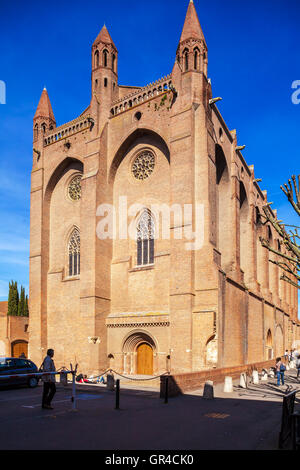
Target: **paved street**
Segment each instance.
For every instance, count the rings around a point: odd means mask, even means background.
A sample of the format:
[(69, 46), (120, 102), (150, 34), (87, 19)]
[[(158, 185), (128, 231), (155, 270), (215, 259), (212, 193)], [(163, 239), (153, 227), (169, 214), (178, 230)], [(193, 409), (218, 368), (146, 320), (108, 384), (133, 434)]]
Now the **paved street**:
[(203, 400), (201, 389), (190, 394), (170, 399), (168, 404), (164, 404), (157, 392), (148, 388), (144, 390), (121, 389), (120, 411), (115, 410), (115, 393), (107, 391), (105, 387), (77, 385), (77, 411), (72, 411), (71, 396), (71, 387), (65, 388), (59, 386), (53, 403), (55, 410), (42, 410), (40, 405), (42, 390), (41, 385), (36, 389), (20, 388), (0, 391), (0, 417), (1, 421), (0, 440), (0, 450), (22, 449), (117, 450), (235, 450), (276, 449), (280, 427), (282, 404), (282, 397), (288, 387), (300, 388), (295, 378), (297, 371), (290, 371), (287, 380), (287, 386), (278, 388), (274, 386), (276, 379), (271, 379), (264, 385), (250, 385), (247, 390), (240, 389), (236, 383), (233, 394), (224, 394), (221, 386), (215, 387), (215, 400)]

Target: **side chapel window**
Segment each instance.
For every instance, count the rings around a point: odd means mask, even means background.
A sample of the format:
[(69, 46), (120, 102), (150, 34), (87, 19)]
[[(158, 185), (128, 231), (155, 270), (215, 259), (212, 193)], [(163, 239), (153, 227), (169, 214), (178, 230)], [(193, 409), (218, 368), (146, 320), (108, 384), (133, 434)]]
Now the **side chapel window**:
[(154, 263), (154, 249), (155, 227), (154, 222), (150, 212), (146, 209), (141, 216), (138, 223), (137, 230), (137, 266), (144, 266), (149, 265)]
[(70, 237), (68, 246), (69, 260), (69, 276), (72, 277), (80, 275), (80, 234), (79, 229), (75, 228), (72, 233)]

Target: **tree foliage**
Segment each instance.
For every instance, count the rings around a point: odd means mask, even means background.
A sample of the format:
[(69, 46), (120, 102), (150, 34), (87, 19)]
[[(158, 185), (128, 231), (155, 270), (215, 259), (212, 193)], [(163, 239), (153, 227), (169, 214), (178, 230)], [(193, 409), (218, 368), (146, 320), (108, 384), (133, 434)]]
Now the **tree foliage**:
[(25, 296), (25, 288), (21, 287), (19, 296), (18, 286), (16, 281), (12, 281), (9, 283), (8, 306), (8, 310), (7, 314), (11, 316), (22, 316), (29, 317), (28, 300), (28, 296)]

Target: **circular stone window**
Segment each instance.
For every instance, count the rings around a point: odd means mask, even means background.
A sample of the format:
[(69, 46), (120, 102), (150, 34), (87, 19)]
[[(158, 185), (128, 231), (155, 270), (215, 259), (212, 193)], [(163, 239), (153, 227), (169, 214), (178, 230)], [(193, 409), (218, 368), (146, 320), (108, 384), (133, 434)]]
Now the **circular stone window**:
[(81, 183), (82, 175), (76, 175), (76, 176), (72, 178), (68, 186), (68, 194), (71, 200), (76, 201), (80, 200), (81, 196)]
[(139, 180), (144, 180), (148, 178), (153, 172), (155, 165), (155, 158), (153, 154), (149, 151), (144, 151), (138, 155), (135, 159), (132, 166), (132, 172), (135, 178)]

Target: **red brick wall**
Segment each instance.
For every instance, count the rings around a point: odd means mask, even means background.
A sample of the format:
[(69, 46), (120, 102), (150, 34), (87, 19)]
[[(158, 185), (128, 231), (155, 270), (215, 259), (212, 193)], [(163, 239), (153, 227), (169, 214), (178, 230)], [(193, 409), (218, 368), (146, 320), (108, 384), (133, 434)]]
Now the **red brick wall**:
[[(273, 360), (234, 367), (230, 367), (192, 373), (179, 374), (173, 375), (168, 377), (168, 384), (169, 396), (175, 396), (185, 392), (195, 390), (199, 388), (207, 381), (212, 381), (215, 383), (222, 383), (227, 375), (234, 379), (239, 378), (241, 373), (246, 372), (250, 375), (254, 369), (260, 372), (264, 369), (268, 369), (275, 366), (275, 359)], [(161, 397), (165, 397), (166, 377), (168, 376), (161, 376)]]

